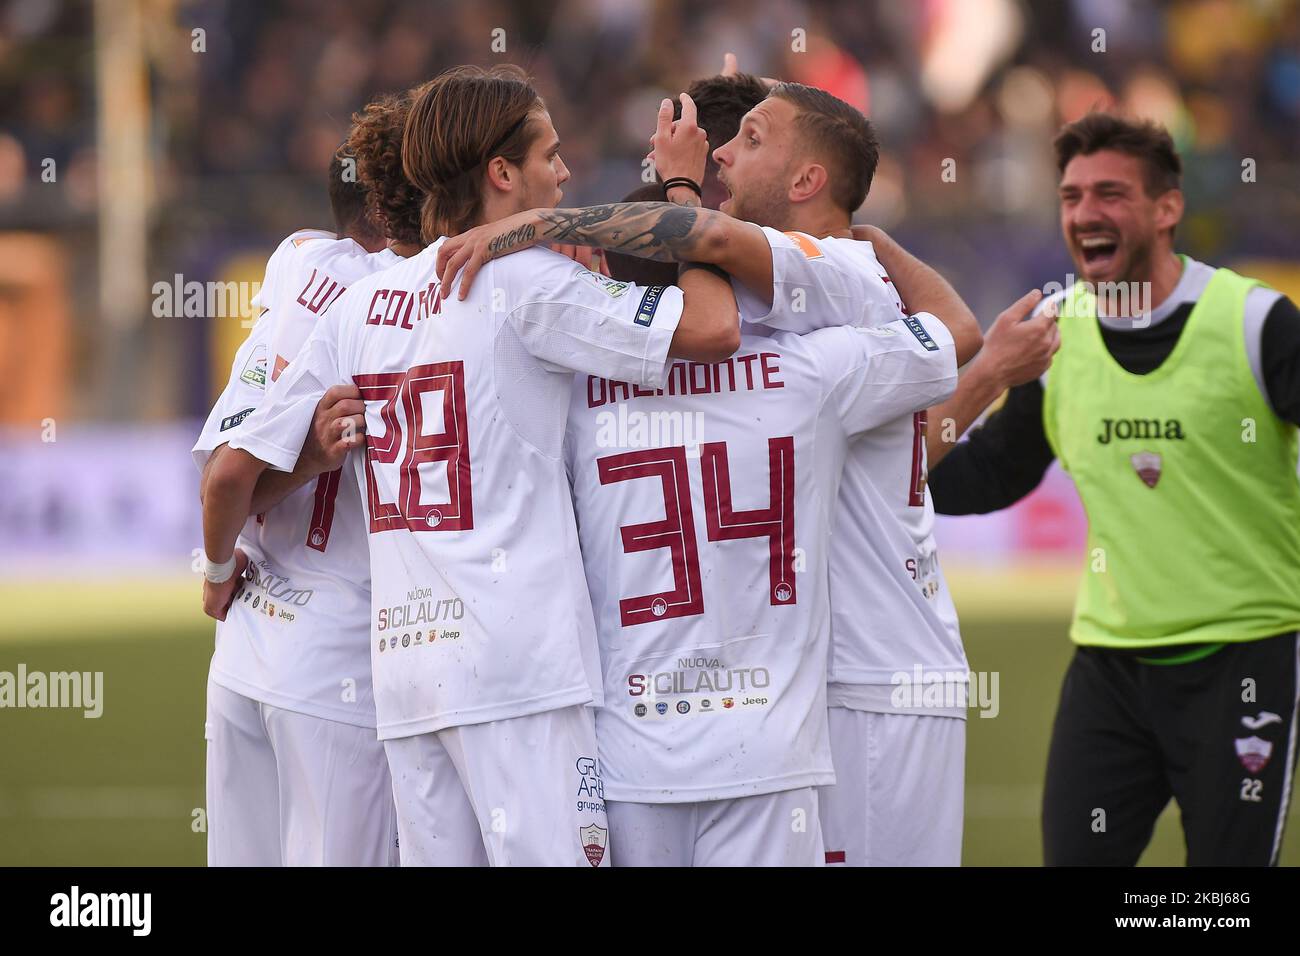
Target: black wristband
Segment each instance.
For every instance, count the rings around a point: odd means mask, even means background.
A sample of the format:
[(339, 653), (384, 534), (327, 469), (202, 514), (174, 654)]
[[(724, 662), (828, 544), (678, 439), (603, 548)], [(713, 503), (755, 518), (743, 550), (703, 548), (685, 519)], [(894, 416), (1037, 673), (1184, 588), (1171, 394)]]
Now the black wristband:
[(702, 190), (700, 184), (686, 177), (675, 177), (664, 181), (663, 186), (666, 195), (669, 190), (677, 186), (682, 186), (691, 189), (702, 201)]

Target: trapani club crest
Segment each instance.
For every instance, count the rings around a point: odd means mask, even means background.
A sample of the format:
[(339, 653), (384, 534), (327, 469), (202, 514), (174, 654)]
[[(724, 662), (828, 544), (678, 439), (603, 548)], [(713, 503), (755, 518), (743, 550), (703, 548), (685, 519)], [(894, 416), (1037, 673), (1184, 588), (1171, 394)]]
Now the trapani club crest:
[(592, 867), (598, 867), (602, 861), (604, 857), (608, 840), (608, 830), (594, 824), (587, 827), (579, 829), (580, 841), (587, 858)]
[(1140, 479), (1150, 488), (1154, 488), (1160, 479), (1162, 471), (1162, 461), (1161, 454), (1143, 451), (1132, 455), (1130, 459), (1132, 465)]

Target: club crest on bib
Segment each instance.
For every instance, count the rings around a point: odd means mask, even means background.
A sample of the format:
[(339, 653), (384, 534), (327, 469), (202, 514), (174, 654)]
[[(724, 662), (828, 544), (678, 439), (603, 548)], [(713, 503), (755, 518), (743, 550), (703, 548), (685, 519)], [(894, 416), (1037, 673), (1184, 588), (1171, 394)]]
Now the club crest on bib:
[(604, 858), (608, 839), (608, 830), (597, 825), (593, 824), (584, 828), (579, 828), (580, 841), (584, 852), (588, 861), (592, 867), (598, 867)]
[(1235, 739), (1234, 744), (1238, 758), (1247, 771), (1253, 774), (1257, 773), (1265, 767), (1269, 761), (1273, 748), (1272, 743), (1257, 736)]
[(1154, 488), (1160, 479), (1162, 471), (1162, 456), (1158, 453), (1144, 451), (1133, 454), (1130, 458), (1131, 463), (1139, 478), (1150, 488)]

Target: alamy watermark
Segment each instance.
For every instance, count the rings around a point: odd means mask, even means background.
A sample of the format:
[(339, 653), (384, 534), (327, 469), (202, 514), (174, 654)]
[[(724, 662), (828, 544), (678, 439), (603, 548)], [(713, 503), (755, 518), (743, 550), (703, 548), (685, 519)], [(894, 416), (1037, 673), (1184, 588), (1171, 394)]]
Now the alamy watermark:
[(1000, 673), (957, 670), (930, 670), (915, 664), (911, 672), (897, 671), (891, 677), (891, 706), (902, 711), (922, 711), (943, 708), (977, 708), (981, 718), (995, 718), (1000, 711), (999, 693)]
[(603, 410), (596, 415), (596, 446), (603, 449), (634, 449), (685, 446), (687, 457), (699, 457), (699, 447), (704, 438), (704, 412), (630, 410), (626, 405), (621, 404), (614, 410)]
[(154, 283), (151, 290), (153, 295), (152, 314), (157, 318), (236, 318), (244, 318), (249, 326), (257, 311), (252, 302), (262, 287), (259, 281), (185, 281), (182, 274), (176, 273), (171, 281), (159, 281)]
[(1137, 282), (1133, 281), (1093, 283), (1087, 280), (1079, 280), (1072, 274), (1067, 274), (1065, 283), (1049, 282), (1043, 286), (1044, 301), (1055, 297), (1059, 299), (1057, 310), (1059, 317), (1073, 316), (1080, 300), (1069, 292), (1085, 291), (1095, 304), (1095, 314), (1110, 319), (1130, 319), (1134, 328), (1147, 328), (1151, 323), (1152, 301), (1152, 285), (1149, 281)]
[(0, 709), (10, 708), (82, 709), (84, 718), (97, 720), (103, 713), (103, 672), (55, 672), (29, 671), (24, 663), (19, 663), (16, 672), (0, 671)]

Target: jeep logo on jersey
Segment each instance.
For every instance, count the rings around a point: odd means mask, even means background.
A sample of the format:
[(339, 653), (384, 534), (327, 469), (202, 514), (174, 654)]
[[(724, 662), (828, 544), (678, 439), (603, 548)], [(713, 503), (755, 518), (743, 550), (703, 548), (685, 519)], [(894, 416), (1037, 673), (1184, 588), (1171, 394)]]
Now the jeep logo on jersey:
[(606, 829), (594, 824), (587, 827), (579, 829), (580, 841), (587, 859), (592, 867), (598, 867), (603, 860), (607, 843), (608, 833)]
[(1154, 488), (1159, 480), (1162, 469), (1162, 458), (1158, 453), (1148, 452), (1140, 452), (1131, 456), (1130, 461), (1137, 474), (1148, 487)]
[(1257, 773), (1265, 767), (1269, 761), (1273, 748), (1273, 744), (1256, 736), (1251, 736), (1246, 738), (1237, 738), (1234, 742), (1236, 752), (1240, 761), (1247, 771), (1253, 774)]
[(1099, 444), (1109, 444), (1112, 439), (1121, 440), (1185, 440), (1180, 421), (1176, 419), (1161, 420), (1157, 419), (1116, 419), (1104, 418), (1102, 422), (1102, 432), (1096, 437)]

